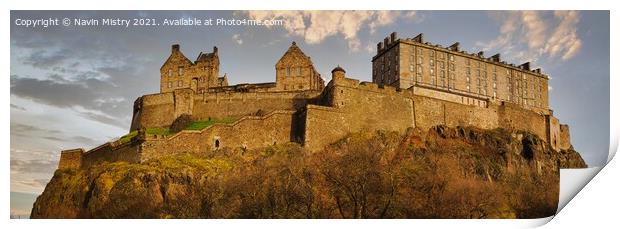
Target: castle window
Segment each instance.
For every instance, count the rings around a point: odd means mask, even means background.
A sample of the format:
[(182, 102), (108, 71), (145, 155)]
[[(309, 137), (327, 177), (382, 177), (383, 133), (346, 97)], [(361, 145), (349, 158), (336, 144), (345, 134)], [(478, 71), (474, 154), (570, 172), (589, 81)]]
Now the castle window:
[(410, 64), (409, 69), (410, 72), (414, 72), (414, 65)]
[(466, 88), (468, 92), (471, 92), (470, 86), (468, 85), (466, 85)]
[(454, 56), (452, 55), (450, 55), (450, 61), (454, 62), (452, 61), (454, 61)]
[(182, 87), (183, 85), (183, 81), (179, 80), (177, 83), (178, 85), (176, 86)]
[(471, 65), (471, 61), (468, 57), (466, 60), (466, 65), (470, 66)]
[(417, 75), (417, 82), (422, 82), (422, 76), (419, 72)]
[(433, 75), (434, 75), (434, 70), (432, 67), (430, 70), (430, 74)]
[(418, 64), (422, 64), (423, 62), (423, 58), (424, 57), (420, 56), (418, 58)]
[(430, 66), (434, 66), (434, 61), (435, 60), (431, 59), (429, 61)]
[(440, 63), (439, 61), (440, 68), (443, 69), (445, 68), (444, 62), (442, 60)]
[(215, 148), (219, 148), (220, 147), (220, 143), (219, 139), (216, 139), (215, 142), (214, 146), (215, 144)]
[(287, 67), (286, 70), (286, 75), (288, 78), (291, 74), (291, 70), (290, 67)]
[(451, 63), (450, 65), (450, 69), (451, 71), (455, 71), (455, 67), (454, 63)]
[(443, 55), (445, 54), (441, 53), (439, 55), (440, 59), (442, 59), (443, 60), (445, 56)]
[(173, 86), (173, 82), (168, 82), (168, 88), (171, 88)]
[(435, 52), (436, 51), (432, 50), (430, 52), (430, 57), (434, 57)]
[(440, 71), (440, 76), (441, 78), (445, 78), (445, 71), (441, 70), (443, 71)]
[(173, 76), (173, 71), (174, 70), (170, 69), (168, 71), (168, 76), (171, 77)]
[(422, 74), (423, 72), (423, 67), (419, 65), (417, 71), (418, 74)]
[(302, 68), (300, 67), (298, 67), (298, 73), (297, 71), (299, 77), (300, 76), (302, 75)]
[(184, 71), (183, 67), (180, 67), (178, 68), (179, 76), (182, 76), (184, 73), (183, 69)]

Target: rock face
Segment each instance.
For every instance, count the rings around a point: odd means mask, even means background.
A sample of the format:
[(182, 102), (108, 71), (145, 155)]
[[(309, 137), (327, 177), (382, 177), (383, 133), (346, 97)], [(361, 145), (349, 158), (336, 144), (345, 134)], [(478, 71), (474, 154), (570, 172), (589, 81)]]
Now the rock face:
[(546, 217), (555, 213), (559, 194), (559, 168), (579, 168), (587, 166), (576, 151), (571, 150), (556, 152), (536, 136), (525, 132), (511, 132), (500, 129), (486, 131), (470, 128), (449, 128), (438, 126), (429, 130), (409, 129), (404, 136), (394, 132), (377, 132), (352, 134), (316, 153), (309, 153), (297, 144), (283, 144), (252, 151), (224, 149), (199, 155), (177, 154), (138, 164), (120, 162), (95, 166), (87, 169), (58, 169), (42, 194), (37, 199), (32, 210), (31, 218), (531, 218)]

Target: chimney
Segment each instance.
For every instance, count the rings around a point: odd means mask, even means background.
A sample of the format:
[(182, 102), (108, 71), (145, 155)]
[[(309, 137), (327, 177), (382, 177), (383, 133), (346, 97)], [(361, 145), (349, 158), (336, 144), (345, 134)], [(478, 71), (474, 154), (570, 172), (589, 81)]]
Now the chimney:
[(391, 43), (394, 43), (397, 39), (397, 34), (396, 32), (392, 32), (390, 35)]
[(541, 68), (538, 68), (533, 71), (539, 74), (541, 73)]
[(377, 44), (377, 53), (379, 53), (383, 48), (383, 44), (384, 43), (380, 42), (378, 43)]
[(388, 37), (387, 37), (385, 38), (384, 39), (384, 43), (386, 48), (390, 45), (390, 41)]
[(484, 53), (485, 52), (481, 51), (477, 53), (477, 56), (481, 58), (484, 58)]
[(415, 38), (414, 36), (413, 40), (416, 42), (421, 43), (425, 42), (423, 40), (423, 33), (418, 34)]
[(218, 49), (215, 45), (213, 48), (213, 53), (217, 54), (218, 53)]
[(500, 53), (498, 53), (496, 54), (491, 57), (492, 61), (497, 62), (501, 62)]
[(178, 44), (173, 44), (171, 50), (172, 53), (177, 52), (181, 51), (180, 50), (180, 45)]
[(456, 42), (450, 46), (449, 45), (449, 49), (453, 51), (458, 51), (456, 52), (460, 51), (460, 43), (458, 42)]
[(519, 67), (525, 70), (528, 70), (529, 72), (530, 68), (530, 62), (526, 62), (522, 64), (519, 66)]

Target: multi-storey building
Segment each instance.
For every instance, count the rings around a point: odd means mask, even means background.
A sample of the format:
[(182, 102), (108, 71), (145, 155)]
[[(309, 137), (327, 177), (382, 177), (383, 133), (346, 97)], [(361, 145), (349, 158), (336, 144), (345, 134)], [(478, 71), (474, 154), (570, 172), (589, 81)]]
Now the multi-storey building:
[(503, 101), (518, 104), (527, 109), (544, 111), (549, 109), (548, 92), (548, 76), (542, 73), (540, 68), (531, 70), (529, 61), (518, 66), (501, 61), (499, 54), (486, 58), (482, 52), (471, 54), (460, 50), (458, 41), (449, 47), (445, 47), (424, 42), (422, 33), (413, 38), (398, 38), (395, 32), (377, 44), (377, 53), (372, 60), (372, 81), (381, 86), (385, 85), (405, 89), (413, 87), (430, 89), (435, 91), (434, 95), (441, 96), (447, 93), (461, 95), (462, 103), (470, 103), (474, 101)]

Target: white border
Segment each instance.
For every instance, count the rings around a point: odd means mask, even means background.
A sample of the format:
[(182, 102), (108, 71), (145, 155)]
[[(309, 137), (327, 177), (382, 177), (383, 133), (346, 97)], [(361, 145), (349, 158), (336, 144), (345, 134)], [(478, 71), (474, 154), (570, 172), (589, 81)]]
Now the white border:
[[(3, 179), (2, 185), (4, 189), (0, 214), (7, 218), (9, 217), (10, 169), (10, 127), (9, 88), (10, 80), (10, 65), (9, 38), (10, 26), (9, 22), (10, 15), (9, 10), (160, 10), (184, 10), (199, 9), (203, 10), (248, 9), (278, 9), (282, 10), (299, 9), (309, 10), (328, 9), (360, 9), (377, 10), (384, 9), (405, 10), (460, 10), (501, 10), (548, 9), (611, 10), (611, 41), (617, 41), (617, 6), (612, 5), (613, 1), (596, 0), (580, 1), (542, 1), (538, 0), (500, 1), (471, 0), (467, 1), (448, 1), (444, 0), (424, 1), (407, 1), (385, 0), (377, 1), (363, 0), (351, 1), (313, 0), (311, 4), (301, 1), (261, 0), (257, 1), (237, 0), (215, 1), (189, 1), (185, 0), (167, 1), (135, 1), (115, 0), (103, 1), (99, 4), (86, 1), (73, 1), (63, 0), (32, 2), (34, 1), (18, 1), (4, 2), (2, 14), (3, 46), (1, 46), (2, 56), (2, 64), (5, 74), (2, 82), (5, 90), (2, 95), (1, 104), (3, 122), (0, 127), (3, 131), (2, 145), (6, 149), (2, 166), (5, 172), (0, 175)], [(404, 227), (418, 226), (427, 227), (489, 228), (522, 227), (530, 227), (544, 224), (551, 219), (525, 220), (355, 220), (224, 220), (168, 220), (164, 221), (144, 220), (75, 220), (71, 221), (59, 220), (7, 220), (6, 223), (16, 227), (55, 227), (108, 228), (115, 225), (166, 228), (173, 226), (219, 227), (224, 226), (284, 228), (296, 227), (301, 228), (332, 227)], [(615, 218), (610, 214), (618, 205), (617, 194), (611, 190), (617, 190), (618, 166), (614, 164), (613, 168), (604, 168), (602, 173), (585, 187), (583, 192), (576, 197), (558, 216), (549, 226), (553, 227), (597, 224), (602, 225), (614, 225)], [(618, 106), (611, 102), (610, 157), (617, 152), (619, 127), (616, 118), (618, 113)], [(617, 63), (618, 46), (611, 42), (610, 63)], [(611, 95), (610, 101), (618, 101), (618, 93), (610, 89)], [(617, 80), (611, 76), (610, 87), (618, 85)], [(611, 75), (617, 75), (617, 68), (612, 64)], [(608, 199), (614, 201), (609, 205), (599, 203), (608, 203)]]

